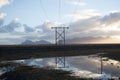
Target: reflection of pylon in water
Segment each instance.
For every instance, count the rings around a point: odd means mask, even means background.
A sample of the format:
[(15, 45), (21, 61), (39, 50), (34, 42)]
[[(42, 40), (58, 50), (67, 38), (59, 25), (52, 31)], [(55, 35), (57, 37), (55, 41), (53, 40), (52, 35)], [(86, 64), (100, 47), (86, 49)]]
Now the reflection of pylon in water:
[(65, 56), (63, 57), (57, 57), (55, 58), (56, 66), (56, 67), (65, 68), (66, 66)]
[[(52, 27), (52, 29), (55, 29), (55, 41), (56, 43), (54, 44), (59, 45), (64, 45), (65, 47), (65, 37), (66, 39), (65, 34), (65, 30), (69, 28), (67, 27)], [(64, 56), (62, 57), (56, 57), (55, 59), (56, 67), (61, 67), (65, 68), (66, 66), (66, 57)]]

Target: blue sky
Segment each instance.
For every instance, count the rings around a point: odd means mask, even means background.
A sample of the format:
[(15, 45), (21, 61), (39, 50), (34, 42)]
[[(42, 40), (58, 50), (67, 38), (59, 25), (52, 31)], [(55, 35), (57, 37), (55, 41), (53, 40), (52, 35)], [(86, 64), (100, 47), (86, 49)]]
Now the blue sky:
[[(0, 44), (18, 44), (22, 42), (27, 39), (35, 41), (35, 40), (39, 40), (44, 39), (53, 42), (54, 40), (54, 31), (49, 28), (55, 26), (60, 26), (64, 24), (70, 27), (67, 37), (68, 37), (68, 42), (79, 43), (120, 43), (119, 39), (120, 39), (119, 34), (120, 28), (120, 5), (119, 7), (120, 0), (0, 0), (0, 36), (1, 36), (0, 40)], [(60, 5), (60, 9), (59, 6), (59, 1), (61, 2)]]

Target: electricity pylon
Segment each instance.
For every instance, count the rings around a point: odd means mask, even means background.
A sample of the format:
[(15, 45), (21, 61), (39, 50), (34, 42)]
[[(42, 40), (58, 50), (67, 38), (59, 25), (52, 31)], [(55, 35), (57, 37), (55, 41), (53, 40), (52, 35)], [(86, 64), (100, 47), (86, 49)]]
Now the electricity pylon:
[[(51, 28), (55, 30), (55, 42), (56, 46), (59, 45), (64, 45), (65, 46), (66, 41), (65, 43), (66, 35), (66, 29), (69, 29), (69, 27), (53, 27)], [(55, 59), (56, 67), (60, 67), (57, 65), (61, 65), (61, 67), (66, 68), (66, 60), (65, 56), (61, 57), (57, 57), (57, 55)]]

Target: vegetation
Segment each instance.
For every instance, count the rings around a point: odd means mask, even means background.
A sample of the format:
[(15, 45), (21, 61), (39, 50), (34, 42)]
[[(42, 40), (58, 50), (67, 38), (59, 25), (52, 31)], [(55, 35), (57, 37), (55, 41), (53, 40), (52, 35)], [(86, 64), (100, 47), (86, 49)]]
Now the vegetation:
[(21, 65), (19, 63), (7, 62), (1, 62), (0, 64), (0, 68), (7, 67), (16, 67)]
[(12, 71), (6, 73), (1, 76), (0, 75), (0, 80), (4, 79), (7, 80), (93, 80), (91, 79), (82, 79), (77, 77), (71, 76), (70, 77), (71, 72), (59, 70), (55, 70), (48, 68), (37, 68), (29, 66), (22, 65), (22, 66), (17, 67)]
[(53, 45), (1, 45), (0, 48), (0, 61), (5, 60), (14, 60), (19, 59), (34, 58), (52, 57), (59, 56), (72, 56), (87, 55), (99, 53), (104, 53), (102, 52), (107, 53), (101, 56), (105, 56), (113, 59), (120, 60), (120, 44), (92, 44), (86, 45), (88, 44), (83, 44), (81, 45), (65, 45), (67, 46), (61, 45), (57, 46)]

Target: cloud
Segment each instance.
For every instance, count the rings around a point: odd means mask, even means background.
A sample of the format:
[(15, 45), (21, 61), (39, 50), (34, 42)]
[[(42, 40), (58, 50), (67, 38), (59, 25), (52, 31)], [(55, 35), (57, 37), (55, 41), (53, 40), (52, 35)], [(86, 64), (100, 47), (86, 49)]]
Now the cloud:
[(4, 13), (0, 13), (0, 28), (2, 26), (4, 22), (4, 17), (7, 15)]
[[(70, 27), (71, 29), (72, 27), (72, 31), (76, 33), (76, 32), (80, 32), (78, 33), (82, 32), (85, 33), (89, 32), (90, 34), (90, 31), (96, 31), (100, 32), (98, 31), (102, 32), (100, 33), (105, 32), (105, 34), (108, 29), (110, 34), (112, 30), (113, 31), (119, 30), (120, 29), (119, 24), (120, 26), (120, 12), (115, 12), (117, 13), (110, 13), (109, 15), (101, 16), (94, 16), (90, 18), (84, 19), (81, 20), (81, 19), (74, 22), (69, 25)], [(111, 31), (109, 29), (111, 28)], [(104, 29), (106, 30), (103, 30)]]
[(79, 37), (75, 38), (69, 39), (66, 40), (67, 44), (92, 44), (99, 43), (97, 44), (106, 43), (119, 43), (120, 41), (120, 39), (116, 39), (112, 37), (108, 36), (104, 37), (95, 37), (90, 36), (86, 37), (81, 37), (77, 38)]
[(35, 32), (39, 34), (40, 36), (40, 37), (36, 39), (44, 39), (49, 41), (53, 41), (54, 37), (54, 30), (50, 28), (52, 27), (56, 27), (60, 25), (60, 24), (56, 22), (47, 21), (46, 20), (43, 24), (39, 25), (36, 27), (35, 28)]
[(69, 33), (68, 33), (68, 37), (80, 37), (93, 36), (97, 36), (102, 32), (97, 31), (99, 32), (94, 32), (93, 28), (94, 29), (96, 27), (100, 26), (100, 22), (98, 20), (99, 17), (92, 17), (92, 18), (81, 20), (76, 21), (71, 23), (69, 26), (70, 27), (68, 32), (71, 32)]
[(24, 29), (26, 33), (33, 32), (35, 31), (35, 29), (25, 24), (23, 25), (24, 27)]
[(80, 6), (86, 6), (88, 4), (84, 2), (79, 2), (73, 1), (75, 2), (70, 2), (70, 4)]
[(120, 21), (120, 12), (113, 12), (101, 18), (101, 23), (104, 24), (109, 25), (116, 22)]
[(77, 38), (67, 39), (66, 43), (67, 42), (69, 44), (77, 43), (75, 44), (82, 43), (88, 43), (89, 41), (89, 43), (93, 41), (93, 42), (102, 38), (98, 37), (80, 37), (82, 38), (75, 37)]
[[(18, 43), (16, 44), (23, 42), (25, 40), (32, 40), (37, 41), (43, 39), (45, 39), (49, 41), (53, 39), (54, 37), (53, 38), (54, 32), (55, 31), (51, 31), (51, 27), (56, 26), (57, 26), (57, 23), (55, 22), (50, 22), (48, 21), (43, 23), (43, 24), (36, 27), (31, 27), (26, 24), (21, 24), (18, 18), (16, 18), (12, 20), (9, 24), (5, 25), (4, 25), (0, 28), (0, 32), (2, 36), (3, 35), (5, 36), (0, 38), (1, 40), (2, 38), (1, 42), (4, 42), (2, 41), (7, 39), (8, 41), (6, 42), (11, 42), (10, 44), (14, 43)], [(6, 34), (8, 35), (5, 35)]]
[(116, 13), (120, 11), (118, 10), (113, 10), (109, 11), (109, 13)]
[(2, 26), (1, 29), (2, 32), (9, 33), (15, 32), (15, 29), (19, 27), (21, 27), (21, 25), (18, 21), (18, 20), (15, 19), (17, 18), (14, 19), (7, 25)]
[(11, 0), (0, 0), (0, 8), (6, 5), (9, 5)]
[(101, 14), (97, 12), (98, 11), (91, 9), (87, 9), (89, 10), (77, 11), (76, 12), (71, 14), (68, 14), (65, 16), (73, 18), (74, 20), (85, 19), (86, 19), (97, 16), (101, 16)]
[(4, 19), (0, 19), (0, 28), (2, 26), (4, 21), (2, 20)]
[(0, 13), (0, 19), (2, 19), (7, 15), (5, 13)]
[(45, 22), (41, 25), (37, 26), (36, 29), (41, 29), (43, 31), (41, 32), (46, 32), (51, 31), (51, 27), (55, 27), (59, 25), (57, 22), (53, 22), (47, 21)]
[(54, 30), (51, 29), (51, 27), (56, 27), (60, 25), (59, 23), (55, 22), (45, 21), (47, 22), (45, 22), (41, 25), (37, 26), (36, 29), (39, 33), (40, 34), (41, 32), (42, 36), (40, 37), (48, 40), (49, 39), (50, 40), (54, 38), (53, 35), (54, 37)]
[[(103, 43), (101, 42), (111, 43), (113, 42), (120, 43), (119, 37), (118, 37), (120, 34), (119, 35), (120, 29), (120, 12), (112, 12), (107, 15), (103, 15), (99, 13), (97, 14), (96, 13), (98, 12), (94, 11), (89, 11), (95, 13), (96, 15), (92, 15), (83, 19), (77, 19), (69, 24), (68, 26), (71, 27), (67, 30), (66, 34), (67, 40), (66, 42), (71, 43)], [(62, 25), (56, 22), (45, 21), (44, 23), (35, 27), (31, 27), (26, 24), (21, 24), (19, 19), (17, 18), (13, 19), (10, 23), (6, 25), (2, 25), (2, 27), (0, 27), (0, 32), (3, 33), (10, 33), (8, 34), (10, 35), (6, 36), (8, 41), (9, 40), (10, 40), (9, 43), (11, 40), (15, 42), (17, 41), (11, 39), (21, 38), (19, 39), (22, 41), (26, 40), (24, 39), (33, 40), (37, 40), (44, 39), (50, 41), (54, 41), (54, 30), (51, 29), (51, 27), (54, 27)], [(2, 20), (4, 20), (5, 14), (4, 17), (1, 17)], [(2, 39), (6, 39), (1, 37), (2, 41), (4, 40)], [(98, 15), (99, 14), (101, 15)]]
[(0, 28), (0, 32), (3, 33), (27, 33), (34, 32), (36, 30), (26, 24), (21, 24), (19, 19), (18, 18), (14, 18), (10, 23), (6, 25), (2, 25), (4, 19), (1, 19), (0, 22), (2, 26)]
[[(70, 29), (69, 30), (68, 37), (70, 38), (70, 42), (77, 42), (81, 43), (81, 42), (85, 43), (89, 42), (93, 41), (92, 42), (96, 43), (97, 40), (98, 42), (99, 43), (106, 42), (107, 44), (107, 41), (112, 43), (112, 40), (117, 43), (120, 42), (120, 41), (116, 40), (115, 40), (116, 38), (115, 37), (113, 38), (115, 39), (111, 38), (113, 36), (119, 36), (120, 34), (119, 35), (120, 29), (120, 12), (114, 12), (110, 13), (108, 15), (98, 16), (91, 16), (90, 18), (82, 19), (77, 20), (69, 24)], [(72, 38), (74, 39), (71, 39)], [(69, 40), (68, 41), (69, 43)]]

